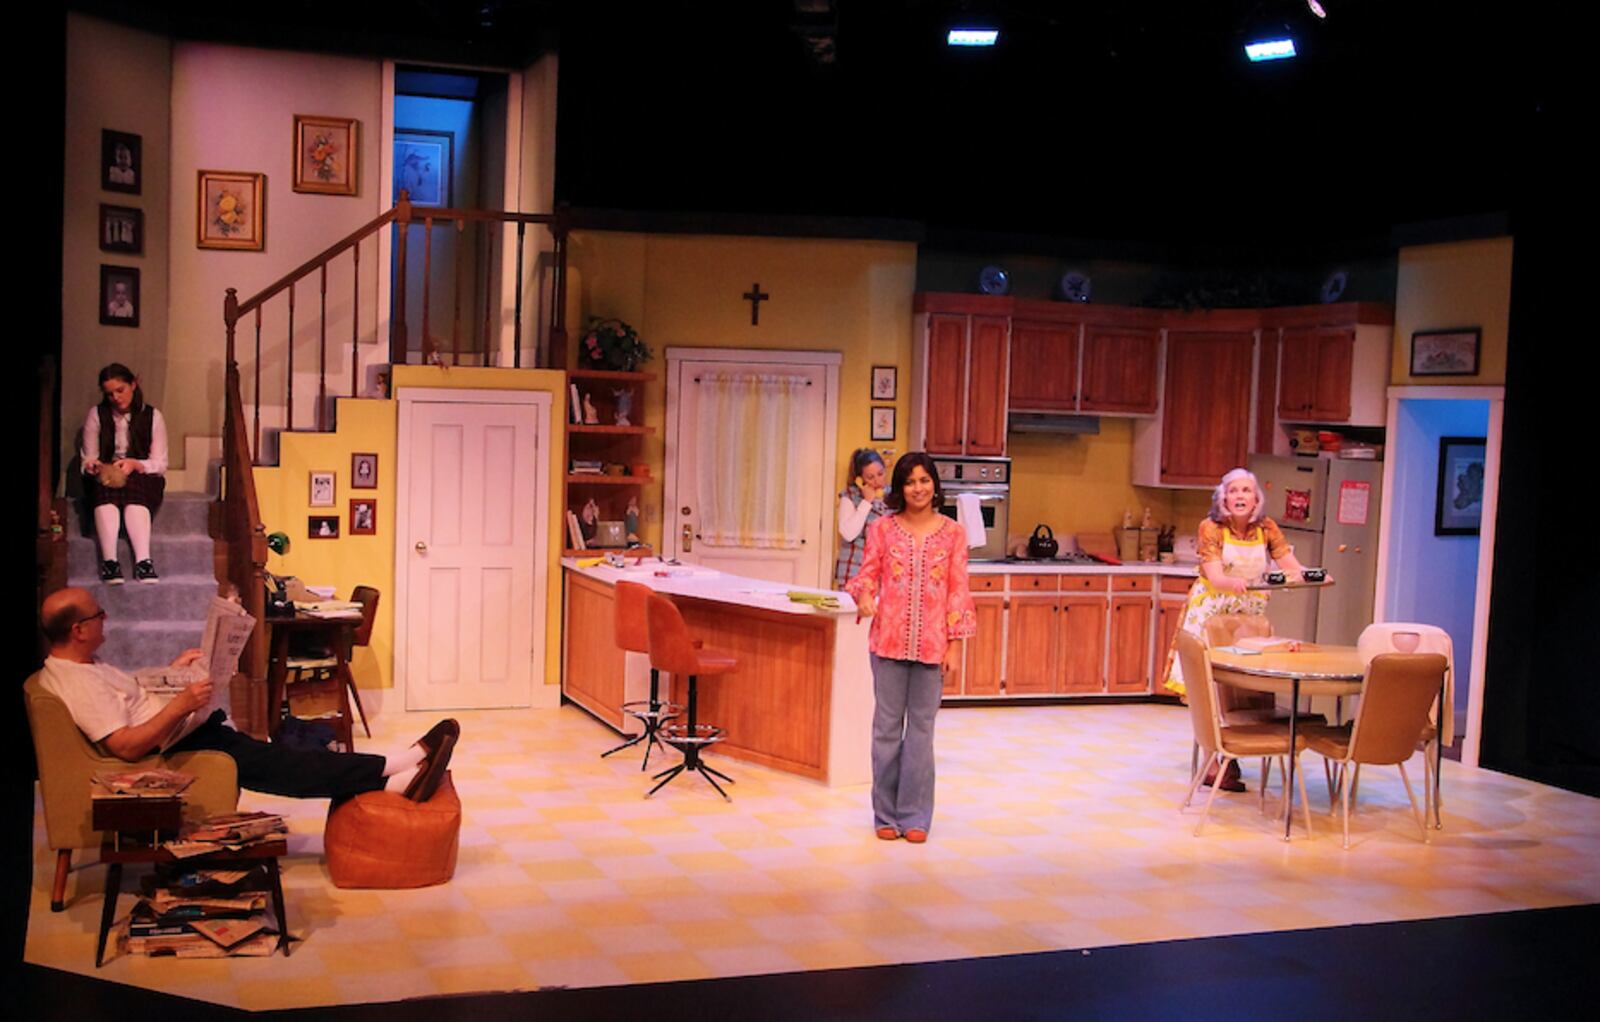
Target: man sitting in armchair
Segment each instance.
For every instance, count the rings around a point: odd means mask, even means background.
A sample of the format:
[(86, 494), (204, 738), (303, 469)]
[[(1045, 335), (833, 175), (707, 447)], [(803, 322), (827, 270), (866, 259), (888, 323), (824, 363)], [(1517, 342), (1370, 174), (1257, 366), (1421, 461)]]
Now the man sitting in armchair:
[[(62, 701), (83, 735), (122, 760), (135, 761), (160, 748), (211, 703), (213, 679), (199, 679), (165, 705), (144, 691), (132, 676), (93, 657), (105, 640), (105, 613), (89, 591), (70, 587), (49, 595), (41, 608), (41, 624), (51, 650), (40, 676), (43, 687)], [(438, 722), (423, 738), (400, 753), (387, 756), (297, 748), (260, 741), (235, 731), (220, 708), (165, 751), (218, 750), (235, 760), (241, 788), (291, 797), (342, 799), (368, 791), (389, 790), (421, 803), (431, 798), (444, 776), (460, 728), (452, 718)], [(172, 663), (176, 668), (199, 659), (200, 650), (189, 650)]]

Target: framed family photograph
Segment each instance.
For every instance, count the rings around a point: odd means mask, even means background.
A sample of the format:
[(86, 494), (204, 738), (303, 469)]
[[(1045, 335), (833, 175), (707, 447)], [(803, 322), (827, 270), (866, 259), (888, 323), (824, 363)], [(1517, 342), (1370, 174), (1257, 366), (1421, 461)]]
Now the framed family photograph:
[(1483, 502), (1486, 455), (1486, 440), (1482, 437), (1442, 437), (1440, 441), (1439, 466), (1436, 500), (1435, 535), (1476, 535), (1480, 533)]
[(359, 123), (356, 119), (301, 115), (294, 115), (294, 161), (292, 189), (297, 192), (352, 196), (357, 193), (359, 148)]
[(264, 206), (265, 174), (256, 173), (208, 170), (199, 170), (197, 186), (198, 208), (197, 231), (197, 248), (259, 251), (264, 249)]
[(403, 189), (407, 193), (413, 206), (428, 207), (448, 207), (451, 203), (451, 185), (453, 166), (454, 133), (439, 130), (396, 128), (394, 135), (394, 153), (393, 166), (395, 199)]
[(132, 254), (141, 254), (143, 250), (144, 231), (142, 210), (136, 208), (102, 204), (99, 208), (99, 246), (102, 251)]
[(100, 269), (100, 280), (99, 295), (100, 309), (99, 322), (104, 325), (131, 327), (138, 327), (140, 323), (140, 296), (139, 292), (140, 272), (137, 268), (101, 264)]
[(349, 501), (349, 535), (376, 535), (376, 506), (377, 502), (375, 498), (354, 498)]
[(308, 504), (313, 507), (335, 507), (336, 499), (335, 473), (331, 471), (314, 471), (309, 474), (310, 491)]
[(139, 135), (106, 129), (102, 131), (102, 186), (104, 190), (140, 195), (142, 178), (142, 139)]
[(872, 401), (891, 401), (897, 399), (897, 366), (872, 366)]
[(352, 461), (350, 487), (354, 489), (375, 489), (378, 485), (378, 455), (374, 453), (352, 453)]
[(1410, 368), (1412, 376), (1457, 375), (1478, 375), (1481, 347), (1481, 327), (1413, 332)]
[(871, 441), (890, 441), (895, 439), (896, 427), (896, 409), (892, 407), (872, 407), (871, 412)]
[(339, 538), (340, 534), (340, 518), (335, 515), (332, 516), (308, 516), (308, 538), (316, 539)]

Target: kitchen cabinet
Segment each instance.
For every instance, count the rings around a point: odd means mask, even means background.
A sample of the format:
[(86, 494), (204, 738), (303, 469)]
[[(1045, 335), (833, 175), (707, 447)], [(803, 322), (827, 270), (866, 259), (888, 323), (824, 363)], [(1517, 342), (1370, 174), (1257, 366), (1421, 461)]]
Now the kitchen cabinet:
[(1053, 412), (1075, 412), (1078, 407), (1079, 340), (1081, 325), (1076, 322), (1045, 322), (1016, 319), (1011, 328), (1009, 409), (1017, 411)]
[(1188, 604), (1188, 594), (1193, 584), (1191, 579), (1163, 577), (1160, 582), (1157, 610), (1155, 654), (1152, 664), (1153, 691), (1159, 694), (1163, 691), (1167, 662), (1176, 633)]
[(1171, 330), (1167, 336), (1164, 404), (1159, 420), (1136, 425), (1133, 482), (1138, 485), (1213, 486), (1224, 473), (1245, 463), (1248, 451), (1255, 344), (1255, 330)]
[(1148, 692), (1149, 686), (1149, 670), (1152, 605), (1149, 595), (1113, 595), (1110, 601), (1110, 620), (1108, 632), (1107, 692), (1128, 694)]
[(1277, 408), (1279, 419), (1286, 421), (1341, 422), (1349, 420), (1351, 408), (1351, 378), (1356, 332), (1353, 328), (1336, 328), (1284, 329), (1281, 337), (1278, 399)]
[[(977, 696), (1000, 696), (1003, 665), (1005, 618), (1005, 599), (1003, 595), (985, 596), (974, 595), (974, 600), (977, 634), (966, 642), (963, 666), (959, 682), (961, 694)], [(953, 695), (947, 682), (945, 695)]]
[(996, 456), (1005, 454), (1007, 404), (1010, 358), (1011, 302), (980, 296), (926, 296), (918, 302), (917, 342), (913, 354), (912, 425), (909, 444), (932, 453)]
[(1012, 596), (1007, 614), (1007, 652), (1004, 688), (1007, 695), (1030, 695), (1053, 693), (1057, 687), (1056, 640), (1060, 609), (1059, 596)]
[(1092, 596), (1062, 596), (1059, 632), (1059, 691), (1065, 694), (1094, 694), (1105, 691), (1104, 674), (1108, 601), (1104, 595)]
[(1084, 330), (1081, 393), (1079, 407), (1082, 412), (1136, 413), (1151, 414), (1157, 412), (1159, 369), (1160, 337), (1157, 329), (1089, 325)]

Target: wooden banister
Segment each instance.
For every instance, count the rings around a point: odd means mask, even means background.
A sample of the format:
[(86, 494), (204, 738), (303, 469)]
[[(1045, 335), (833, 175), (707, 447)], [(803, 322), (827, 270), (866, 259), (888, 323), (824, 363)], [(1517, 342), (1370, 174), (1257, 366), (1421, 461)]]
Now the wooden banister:
[(265, 572), (267, 545), (254, 483), (253, 464), (246, 427), (237, 365), (230, 364), (226, 372), (224, 430), (224, 465), (221, 494), (221, 538), (226, 545), (227, 580), (238, 593), (243, 608), (258, 621), (240, 659), (240, 674), (235, 678), (231, 693), (232, 714), (238, 727), (260, 737), (267, 732), (266, 699), (267, 645), (263, 623), (265, 604)]

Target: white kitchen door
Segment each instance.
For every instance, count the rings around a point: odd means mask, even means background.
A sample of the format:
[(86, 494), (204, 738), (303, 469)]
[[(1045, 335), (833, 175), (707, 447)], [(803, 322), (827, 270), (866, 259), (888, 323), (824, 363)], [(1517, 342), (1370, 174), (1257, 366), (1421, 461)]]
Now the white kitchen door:
[(539, 522), (546, 513), (545, 474), (536, 469), (540, 424), (536, 405), (417, 401), (403, 405), (400, 456), (403, 461), (397, 499), (404, 504), (398, 523), (399, 563), (404, 589), (396, 646), (403, 653), (396, 670), (408, 710), (468, 709), (529, 706), (533, 681)]
[(827, 587), (832, 569), (838, 354), (823, 352), (721, 352), (707, 349), (669, 350), (663, 547), (668, 556), (739, 575), (809, 587)]

